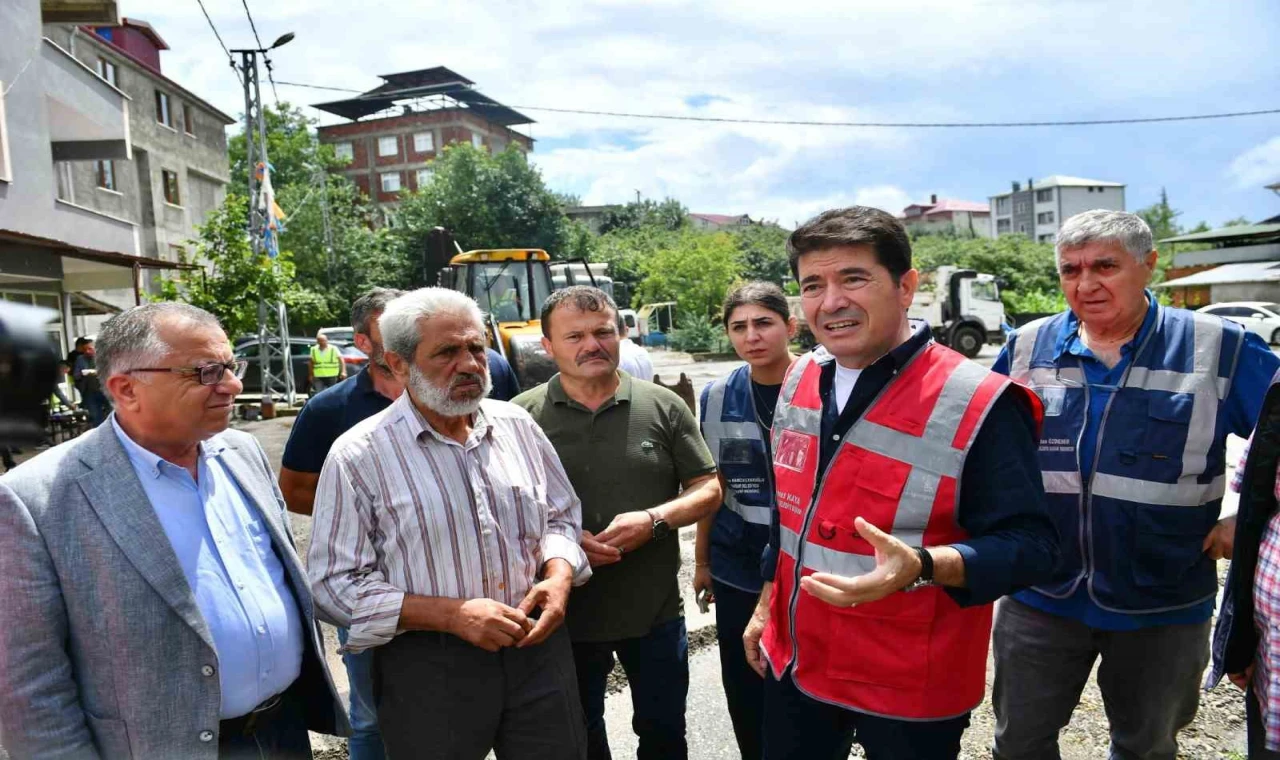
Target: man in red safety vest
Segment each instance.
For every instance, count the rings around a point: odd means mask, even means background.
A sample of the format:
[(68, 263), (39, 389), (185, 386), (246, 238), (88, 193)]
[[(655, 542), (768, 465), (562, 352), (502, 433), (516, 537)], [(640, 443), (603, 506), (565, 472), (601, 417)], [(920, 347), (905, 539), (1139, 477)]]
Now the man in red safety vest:
[(1048, 579), (1058, 557), (1058, 535), (1048, 515), (1036, 450), (1042, 407), (1033, 392), (935, 342), (926, 323), (906, 317), (920, 278), (911, 263), (910, 242), (900, 221), (878, 209), (854, 207), (824, 212), (792, 233), (787, 248), (808, 324), (821, 346), (792, 365), (780, 394), (771, 438), (777, 503), (765, 564), (775, 568), (744, 635), (748, 659), (765, 680), (764, 753), (765, 760), (847, 758), (855, 736), (869, 759), (957, 758), (970, 711), (983, 699), (993, 603), (998, 597)]

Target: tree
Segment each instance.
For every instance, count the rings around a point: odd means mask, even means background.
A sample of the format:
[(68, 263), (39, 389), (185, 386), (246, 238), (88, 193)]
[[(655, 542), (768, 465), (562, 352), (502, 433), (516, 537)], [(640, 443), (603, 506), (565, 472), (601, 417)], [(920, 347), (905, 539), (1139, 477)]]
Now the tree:
[(1011, 312), (1022, 312), (1022, 304), (1044, 298), (1055, 302), (1060, 292), (1053, 246), (1046, 243), (1038, 243), (1017, 235), (1006, 235), (996, 239), (975, 239), (938, 236), (923, 236), (913, 241), (913, 265), (922, 272), (930, 272), (943, 265), (953, 265), (999, 276), (1006, 282), (1001, 291), (1005, 307)]
[(764, 281), (771, 282), (783, 287), (792, 279), (792, 275), (786, 249), (786, 242), (790, 232), (774, 224), (750, 224), (730, 231), (738, 245), (743, 268), (743, 279), (750, 281)]
[(1146, 221), (1152, 232), (1153, 241), (1157, 241), (1182, 234), (1182, 228), (1178, 225), (1177, 220), (1181, 213), (1170, 206), (1168, 199), (1167, 192), (1162, 188), (1159, 202), (1134, 212)]
[(524, 154), (512, 145), (497, 155), (464, 143), (448, 145), (434, 162), (432, 180), (416, 193), (406, 195), (395, 215), (393, 232), (411, 260), (419, 261), (425, 248), (427, 232), (439, 225), (449, 230), (464, 249), (499, 248), (543, 248), (555, 258), (566, 258), (565, 253), (577, 246), (581, 254), (582, 239), (565, 217), (559, 198), (546, 187), (539, 171), (528, 162)]
[(601, 223), (600, 231), (603, 235), (616, 230), (634, 230), (649, 227), (655, 227), (671, 231), (678, 230), (688, 226), (687, 208), (675, 199), (668, 198), (660, 202), (647, 199), (628, 203), (620, 207), (606, 210)]
[(682, 312), (705, 317), (717, 317), (729, 288), (739, 279), (742, 268), (738, 247), (732, 235), (724, 232), (704, 233), (685, 229), (651, 255), (641, 261), (640, 268), (644, 275), (638, 293), (643, 302), (676, 301)]
[[(312, 184), (318, 172), (341, 165), (331, 146), (320, 144), (311, 130), (317, 121), (307, 117), (301, 109), (284, 102), (277, 108), (264, 105), (263, 112), (267, 137), (267, 155), (272, 168), (272, 185), (278, 193), (288, 186), (298, 184)], [(247, 187), (249, 167), (247, 163), (245, 138), (242, 129), (228, 139), (228, 151), (231, 163), (232, 188)]]
[(317, 322), (330, 317), (323, 297), (295, 282), (295, 269), (289, 254), (283, 251), (276, 260), (278, 267), (265, 256), (254, 257), (246, 230), (248, 205), (245, 195), (229, 194), (221, 207), (215, 210), (199, 228), (190, 260), (204, 262), (201, 271), (181, 270), (178, 276), (163, 282), (160, 299), (190, 303), (216, 315), (229, 336), (233, 337), (256, 331), (259, 301), (284, 302), (295, 320)]
[(1253, 223), (1243, 216), (1240, 216), (1224, 221), (1221, 227), (1243, 226), (1247, 226)]

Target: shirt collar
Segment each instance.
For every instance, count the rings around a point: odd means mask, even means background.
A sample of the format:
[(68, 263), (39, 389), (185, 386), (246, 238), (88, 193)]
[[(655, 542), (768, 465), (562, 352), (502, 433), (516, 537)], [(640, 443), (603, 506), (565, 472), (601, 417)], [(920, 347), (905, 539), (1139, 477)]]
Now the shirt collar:
[[(554, 404), (568, 405), (572, 400), (564, 389), (561, 380), (561, 376), (558, 372), (548, 381), (547, 396)], [(614, 403), (631, 402), (633, 394), (633, 378), (624, 371), (618, 371), (619, 384), (613, 396)], [(602, 405), (598, 412), (606, 407)], [(574, 400), (574, 404), (580, 405)]]
[[(145, 474), (153, 478), (159, 478), (165, 466), (183, 469), (138, 444), (125, 432), (118, 422), (116, 415), (112, 413), (109, 418), (114, 431), (132, 464), (139, 475)], [(218, 456), (225, 448), (225, 443), (215, 438), (198, 444), (200, 456), (206, 458)]]
[[(1060, 362), (1066, 354), (1085, 355), (1088, 349), (1079, 338), (1080, 321), (1073, 311), (1068, 310), (1064, 329), (1059, 336), (1055, 348), (1055, 362)], [(1150, 289), (1143, 289), (1148, 303), (1147, 311), (1142, 324), (1134, 337), (1121, 348), (1121, 354), (1126, 357), (1143, 341), (1154, 325), (1158, 310), (1158, 302)]]
[[(433, 438), (440, 443), (458, 445), (458, 441), (443, 435), (435, 430), (412, 401), (410, 394), (407, 389), (393, 404), (399, 415), (407, 424), (412, 435), (418, 442), (426, 442), (428, 437)], [(467, 444), (482, 439), (490, 433), (491, 425), (484, 411), (484, 400), (474, 416), (473, 428)]]

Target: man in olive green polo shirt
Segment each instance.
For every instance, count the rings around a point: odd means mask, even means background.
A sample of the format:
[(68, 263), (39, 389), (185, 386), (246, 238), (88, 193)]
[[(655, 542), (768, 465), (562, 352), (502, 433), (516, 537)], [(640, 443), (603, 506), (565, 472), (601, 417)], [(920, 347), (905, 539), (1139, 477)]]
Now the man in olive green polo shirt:
[(571, 593), (566, 620), (573, 646), (580, 695), (588, 723), (588, 760), (610, 760), (604, 717), (605, 683), (617, 656), (626, 672), (632, 696), (640, 758), (686, 759), (685, 705), (688, 688), (687, 640), (677, 576), (681, 559), (676, 528), (695, 523), (720, 505), (721, 492), (713, 460), (688, 405), (669, 390), (618, 371), (617, 308), (609, 296), (596, 288), (577, 286), (554, 292), (542, 309), (543, 344), (561, 371), (548, 382), (512, 400), (529, 411), (550, 439), (582, 504), (584, 549), (593, 567), (593, 580)]

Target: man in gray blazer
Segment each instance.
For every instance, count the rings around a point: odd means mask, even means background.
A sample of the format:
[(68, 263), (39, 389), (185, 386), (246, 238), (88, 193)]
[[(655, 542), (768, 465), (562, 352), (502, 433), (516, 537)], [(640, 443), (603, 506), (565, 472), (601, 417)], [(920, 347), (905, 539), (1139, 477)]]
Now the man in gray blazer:
[(184, 304), (154, 303), (127, 310), (108, 321), (97, 336), (97, 369), (116, 410), (103, 425), (77, 439), (51, 449), (0, 478), (0, 744), (15, 758), (309, 758), (308, 730), (345, 736), (349, 727), (327, 670), (306, 575), (295, 551), (282, 498), (262, 448), (250, 435), (226, 429), (244, 370), (214, 316)]

